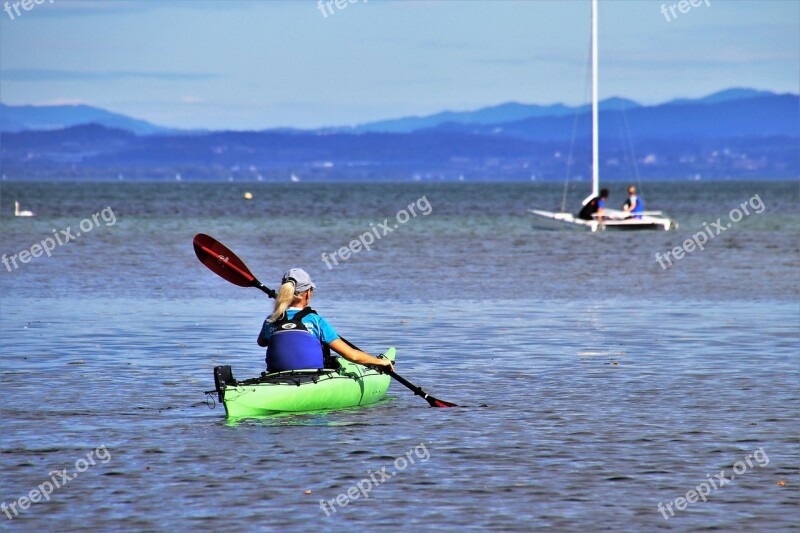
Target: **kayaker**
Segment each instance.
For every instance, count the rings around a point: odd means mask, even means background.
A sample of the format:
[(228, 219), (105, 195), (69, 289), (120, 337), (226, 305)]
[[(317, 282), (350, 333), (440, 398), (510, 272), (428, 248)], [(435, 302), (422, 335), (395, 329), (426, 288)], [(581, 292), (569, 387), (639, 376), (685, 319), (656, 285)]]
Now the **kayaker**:
[(329, 323), (309, 307), (309, 302), (316, 287), (307, 273), (301, 268), (292, 268), (284, 274), (275, 302), (273, 312), (265, 321), (257, 340), (259, 346), (268, 348), (266, 358), (268, 372), (303, 369), (329, 368), (330, 364), (325, 366), (325, 347), (329, 347), (344, 358), (358, 364), (394, 369), (391, 363), (388, 359), (374, 357), (363, 351), (352, 348), (342, 340)]

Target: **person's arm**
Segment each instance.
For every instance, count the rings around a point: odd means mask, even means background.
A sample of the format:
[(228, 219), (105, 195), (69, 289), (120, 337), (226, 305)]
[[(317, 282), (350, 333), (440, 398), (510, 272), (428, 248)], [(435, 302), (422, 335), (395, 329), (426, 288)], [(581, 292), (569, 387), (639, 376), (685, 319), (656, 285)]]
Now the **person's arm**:
[(337, 339), (328, 344), (330, 347), (344, 358), (350, 361), (358, 364), (382, 367), (387, 367), (393, 371), (394, 369), (392, 363), (387, 359), (381, 359), (374, 357), (363, 351), (352, 348), (340, 338)]
[(269, 342), (268, 328), (266, 320), (257, 339), (257, 344), (261, 347), (267, 347)]
[(604, 223), (604, 219), (605, 213), (606, 211), (604, 207), (600, 206), (597, 210), (596, 215), (596, 219), (602, 224)]

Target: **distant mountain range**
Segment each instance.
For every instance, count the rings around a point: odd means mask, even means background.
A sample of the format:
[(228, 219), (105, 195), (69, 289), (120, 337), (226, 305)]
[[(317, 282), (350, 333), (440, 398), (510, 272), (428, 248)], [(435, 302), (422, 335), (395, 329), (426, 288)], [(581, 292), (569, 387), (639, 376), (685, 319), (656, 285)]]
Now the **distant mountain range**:
[(175, 132), (181, 131), (154, 125), (146, 121), (132, 118), (98, 108), (85, 105), (23, 106), (11, 106), (0, 104), (0, 132), (16, 132), (28, 130), (52, 130), (87, 124), (97, 124), (112, 128), (123, 129), (141, 135)]
[[(753, 97), (739, 100), (721, 100), (717, 102), (687, 103), (671, 103), (648, 107), (629, 107), (625, 110), (607, 108), (600, 112), (600, 141), (628, 134), (635, 140), (704, 139), (723, 139), (747, 136), (796, 136), (800, 134), (798, 96), (788, 94)], [(478, 135), (495, 135), (533, 140), (547, 141), (570, 139), (576, 130), (579, 138), (591, 135), (591, 118), (588, 110), (567, 116), (555, 116), (535, 117), (512, 122), (485, 124), (448, 123), (439, 125), (434, 129)]]
[(693, 103), (708, 104), (713, 104), (750, 98), (763, 97), (775, 95), (775, 93), (768, 91), (756, 90), (744, 88), (732, 88), (717, 92), (707, 96), (695, 100), (683, 98), (673, 100), (667, 103), (674, 104), (689, 104)]
[[(488, 125), (511, 123), (539, 117), (565, 117), (590, 111), (591, 105), (572, 107), (563, 104), (541, 105), (510, 102), (473, 111), (447, 111), (425, 116), (415, 116), (377, 121), (353, 127), (321, 127), (319, 131), (362, 133), (366, 132), (409, 133), (420, 129), (433, 128), (447, 124)], [(52, 130), (87, 124), (97, 124), (111, 128), (123, 129), (141, 135), (173, 133), (202, 133), (208, 130), (183, 130), (155, 125), (149, 122), (87, 105), (10, 106), (0, 103), (0, 132), (17, 132), (27, 130)], [(776, 96), (773, 92), (739, 88), (732, 88), (697, 99), (677, 99), (662, 105), (714, 104), (760, 97)], [(627, 99), (615, 97), (600, 102), (599, 109), (603, 111), (628, 111), (643, 107), (637, 102)], [(284, 128), (277, 131), (298, 131)]]
[[(509, 103), (468, 112), (444, 112), (426, 116), (398, 118), (349, 127), (334, 127), (308, 131), (280, 129), (255, 132), (218, 132), (174, 130), (88, 106), (0, 106), (0, 160), (3, 175), (10, 179), (112, 178), (135, 179), (176, 179), (288, 180), (291, 173), (310, 180), (363, 179), (565, 179), (568, 155), (572, 153), (571, 173), (589, 176), (590, 106), (540, 105)], [(628, 179), (637, 164), (644, 178), (800, 177), (800, 96), (745, 89), (728, 89), (697, 100), (681, 99), (652, 107), (617, 97), (601, 103), (601, 172), (605, 179)]]
[[(556, 104), (545, 106), (533, 104), (524, 104), (512, 102), (490, 107), (482, 108), (475, 111), (458, 112), (448, 111), (426, 116), (416, 117), (409, 117), (373, 122), (350, 128), (332, 128), (333, 131), (402, 133), (409, 133), (420, 129), (431, 128), (446, 124), (452, 123), (469, 125), (474, 124), (486, 125), (511, 122), (532, 118), (545, 117), (560, 117), (573, 115), (577, 112), (583, 112), (590, 109), (590, 105), (571, 107), (561, 104)], [(604, 110), (613, 109), (617, 110), (641, 107), (637, 102), (621, 98), (610, 98), (599, 103), (599, 109)]]
[[(421, 117), (416, 116), (373, 122), (350, 128), (339, 128), (338, 131), (370, 132), (411, 132), (419, 129), (436, 127), (448, 123), (489, 125), (520, 121), (531, 118), (572, 116), (577, 112), (588, 112), (591, 108), (590, 104), (574, 107), (558, 104), (545, 106), (513, 102), (466, 112), (458, 112), (448, 111)], [(697, 100), (685, 99), (676, 99), (667, 104), (712, 104), (758, 97), (771, 96), (776, 93), (740, 88), (733, 88), (717, 92)], [(599, 102), (599, 111), (626, 111), (642, 107), (639, 103), (632, 100), (615, 97)]]

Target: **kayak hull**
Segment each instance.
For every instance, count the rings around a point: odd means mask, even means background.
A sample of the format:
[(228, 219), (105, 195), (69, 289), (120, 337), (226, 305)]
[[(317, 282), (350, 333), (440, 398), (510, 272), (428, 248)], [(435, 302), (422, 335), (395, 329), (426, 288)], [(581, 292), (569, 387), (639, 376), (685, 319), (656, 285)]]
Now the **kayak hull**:
[[(330, 410), (347, 408), (372, 404), (384, 398), (390, 384), (390, 377), (375, 370), (339, 358), (341, 368), (334, 370), (305, 370), (264, 374), (259, 378), (238, 382), (233, 379), (228, 367), (215, 367), (216, 392), (229, 418), (255, 417), (279, 413)], [(384, 355), (394, 362), (396, 349), (390, 348)], [(228, 368), (228, 376), (220, 375), (219, 370)]]

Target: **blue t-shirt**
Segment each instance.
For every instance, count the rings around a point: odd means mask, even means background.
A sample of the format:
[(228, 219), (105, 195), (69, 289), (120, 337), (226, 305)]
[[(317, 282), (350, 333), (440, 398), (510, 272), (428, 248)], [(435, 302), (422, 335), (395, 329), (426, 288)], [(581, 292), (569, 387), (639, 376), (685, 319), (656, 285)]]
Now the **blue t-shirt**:
[(644, 211), (643, 204), (640, 198), (635, 195), (632, 195), (629, 200), (629, 201), (632, 206), (635, 201), (635, 205), (632, 211), (634, 213), (640, 213)]
[(604, 208), (605, 205), (605, 201), (602, 199), (598, 199), (598, 208)]
[[(315, 313), (311, 313), (304, 317), (301, 321), (308, 331), (317, 337), (322, 343), (329, 344), (339, 338), (339, 336), (329, 323), (323, 318)], [(259, 338), (266, 343), (269, 339), (274, 331), (273, 324), (265, 320), (260, 333)], [(291, 320), (301, 309), (297, 308), (290, 308), (286, 310), (287, 318)]]

